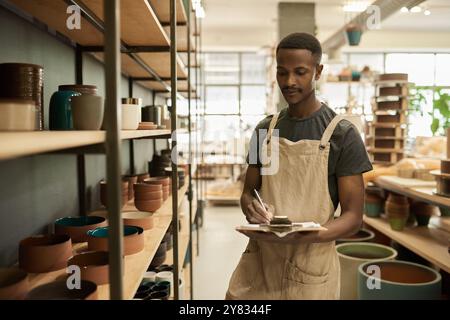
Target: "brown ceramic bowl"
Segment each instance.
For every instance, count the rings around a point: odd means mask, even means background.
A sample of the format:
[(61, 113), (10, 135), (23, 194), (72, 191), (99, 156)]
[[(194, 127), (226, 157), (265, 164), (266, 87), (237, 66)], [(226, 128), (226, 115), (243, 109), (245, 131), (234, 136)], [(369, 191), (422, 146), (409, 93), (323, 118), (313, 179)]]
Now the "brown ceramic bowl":
[(167, 200), (169, 196), (169, 191), (164, 191), (163, 194), (163, 201)]
[(397, 204), (408, 204), (408, 198), (402, 195), (398, 195), (394, 193), (390, 193), (387, 200), (389, 202)]
[(137, 183), (138, 176), (125, 176), (124, 175), (123, 180), (128, 182), (128, 200), (129, 200), (133, 199), (134, 195), (134, 187), (133, 187), (135, 183)]
[(138, 184), (134, 184), (134, 192), (137, 193), (142, 193), (153, 192), (162, 191), (162, 185), (160, 184), (154, 184), (140, 183), (136, 183)]
[(94, 216), (83, 216), (81, 217), (66, 217), (59, 219), (55, 221), (55, 234), (65, 234), (69, 235), (73, 243), (86, 242), (88, 239), (87, 235), (87, 231), (100, 227), (108, 225), (104, 217)]
[(154, 224), (154, 220), (151, 213), (147, 212), (136, 211), (132, 212), (125, 212), (122, 214), (123, 222), (124, 225), (136, 226), (140, 227), (145, 230), (149, 230), (152, 228)]
[(93, 282), (99, 285), (105, 284), (109, 283), (109, 253), (104, 251), (92, 251), (88, 252), (85, 252), (78, 254), (73, 257), (68, 261), (67, 266), (75, 265), (80, 267), (81, 272), (81, 279)]
[(93, 85), (80, 85), (75, 84), (71, 85), (60, 85), (59, 87), (59, 91), (74, 91), (83, 94), (97, 95), (98, 91), (98, 90), (97, 86)]
[(69, 235), (41, 235), (27, 238), (21, 241), (19, 245), (19, 267), (30, 273), (43, 273), (62, 269), (66, 267), (67, 261), (72, 255), (72, 243)]
[(148, 184), (160, 184), (164, 186), (169, 185), (170, 182), (169, 177), (159, 176), (161, 177), (153, 177), (145, 180), (144, 182)]
[(81, 280), (81, 289), (69, 289), (67, 286), (66, 280), (61, 280), (59, 281), (51, 282), (40, 286), (36, 288), (29, 292), (26, 298), (28, 300), (97, 300), (98, 298), (97, 284), (90, 281)]
[(154, 212), (156, 211), (162, 206), (163, 200), (161, 197), (160, 199), (154, 200), (135, 200), (135, 205), (137, 209), (141, 211)]
[(163, 197), (163, 191), (161, 190), (162, 191), (146, 192), (140, 192), (135, 194), (135, 200), (155, 200), (162, 199)]
[[(141, 251), (144, 247), (144, 232), (143, 228), (136, 226), (124, 226), (124, 231), (123, 254), (126, 255), (130, 255)], [(88, 249), (92, 251), (108, 251), (108, 227), (103, 227), (88, 231)]]
[(144, 182), (144, 180), (150, 178), (150, 174), (148, 173), (145, 173), (137, 175), (137, 182), (140, 183)]
[(28, 277), (26, 272), (20, 269), (16, 268), (0, 268), (0, 300), (20, 300), (24, 299), (29, 289)]

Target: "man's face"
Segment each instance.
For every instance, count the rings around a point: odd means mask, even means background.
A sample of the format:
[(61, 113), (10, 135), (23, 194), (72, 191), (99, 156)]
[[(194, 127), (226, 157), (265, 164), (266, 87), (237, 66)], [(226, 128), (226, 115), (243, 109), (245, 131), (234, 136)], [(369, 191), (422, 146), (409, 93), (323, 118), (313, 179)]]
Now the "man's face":
[(323, 67), (317, 63), (317, 59), (312, 55), (311, 51), (304, 49), (279, 49), (277, 56), (277, 81), (281, 91), (285, 99), (289, 105), (297, 104), (307, 98), (315, 86), (315, 81), (319, 80)]

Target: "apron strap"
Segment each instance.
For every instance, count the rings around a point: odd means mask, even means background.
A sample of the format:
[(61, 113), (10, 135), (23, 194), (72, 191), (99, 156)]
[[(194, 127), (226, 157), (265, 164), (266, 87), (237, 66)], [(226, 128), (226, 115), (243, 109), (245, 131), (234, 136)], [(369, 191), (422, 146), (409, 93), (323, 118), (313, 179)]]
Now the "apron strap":
[(342, 114), (334, 117), (326, 129), (321, 139), (320, 148), (323, 150), (331, 138), (332, 135), (336, 127), (340, 121), (345, 120), (349, 121), (350, 122), (355, 126), (359, 133), (362, 133), (363, 127), (363, 123), (361, 122), (361, 118), (359, 115), (347, 114)]
[(271, 140), (273, 131), (276, 125), (280, 113), (278, 113), (274, 115), (270, 123), (267, 138), (267, 144), (270, 145)]

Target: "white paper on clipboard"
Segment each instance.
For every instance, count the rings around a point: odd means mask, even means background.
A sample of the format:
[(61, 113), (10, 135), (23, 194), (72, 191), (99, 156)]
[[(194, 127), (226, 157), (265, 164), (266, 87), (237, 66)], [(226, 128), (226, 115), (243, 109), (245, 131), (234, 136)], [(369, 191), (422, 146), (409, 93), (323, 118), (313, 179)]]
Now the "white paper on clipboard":
[(292, 224), (293, 225), (278, 231), (274, 228), (270, 227), (266, 224), (248, 224), (239, 226), (235, 229), (238, 231), (255, 231), (270, 232), (275, 234), (280, 238), (294, 232), (298, 232), (317, 231), (326, 230), (328, 229), (317, 223), (313, 222), (303, 222), (301, 223), (297, 222)]

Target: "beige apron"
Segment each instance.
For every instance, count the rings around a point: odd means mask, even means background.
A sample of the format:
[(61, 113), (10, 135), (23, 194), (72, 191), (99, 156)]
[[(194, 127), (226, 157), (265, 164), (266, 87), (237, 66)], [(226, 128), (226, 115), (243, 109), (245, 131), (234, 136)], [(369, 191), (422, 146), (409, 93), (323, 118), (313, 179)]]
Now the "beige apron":
[[(340, 277), (339, 261), (335, 248), (335, 242), (304, 244), (280, 244), (262, 241), (250, 240), (246, 250), (243, 254), (238, 265), (231, 278), (227, 295), (227, 299), (339, 299), (340, 285), (339, 281)], [(266, 160), (270, 160), (271, 152), (279, 151), (279, 165), (278, 170), (275, 174), (262, 176), (261, 196), (266, 203), (274, 205), (276, 215), (286, 215), (294, 222), (314, 221), (323, 225), (332, 219), (334, 215), (334, 207), (329, 193), (328, 182), (328, 160), (330, 149), (329, 141), (337, 125), (345, 117), (337, 115), (326, 129), (320, 141), (316, 140), (301, 140), (296, 143), (283, 138), (276, 139), (271, 137), (279, 115), (278, 113), (271, 121), (266, 139), (263, 144), (262, 159), (267, 155)]]

